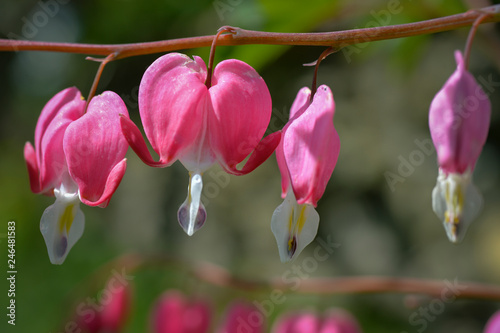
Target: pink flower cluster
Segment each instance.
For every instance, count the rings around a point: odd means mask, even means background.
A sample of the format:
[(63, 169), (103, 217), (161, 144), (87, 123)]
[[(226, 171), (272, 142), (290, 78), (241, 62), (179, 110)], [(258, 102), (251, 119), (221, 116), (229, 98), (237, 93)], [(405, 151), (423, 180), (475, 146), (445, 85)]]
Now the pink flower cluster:
[[(361, 333), (362, 331), (356, 319), (350, 313), (340, 309), (329, 309), (321, 316), (311, 311), (303, 312), (285, 312), (267, 329), (268, 321), (262, 313), (251, 303), (241, 300), (232, 301), (223, 312), (220, 320), (216, 320), (215, 310), (210, 301), (204, 298), (186, 296), (178, 290), (171, 289), (164, 292), (155, 302), (150, 310), (149, 327), (148, 332), (159, 333), (262, 333), (266, 332), (279, 333)], [(85, 332), (93, 333), (108, 332), (117, 333), (123, 331), (127, 322), (131, 308), (131, 292), (129, 286), (123, 286), (119, 290), (115, 290), (106, 300), (99, 300), (91, 310), (82, 311), (75, 319), (75, 324)]]
[[(171, 53), (158, 58), (144, 73), (139, 90), (139, 110), (145, 134), (152, 148), (159, 156), (158, 162), (153, 158), (139, 128), (130, 120), (124, 103), (115, 93), (107, 92), (93, 98), (87, 105), (76, 88), (69, 88), (59, 93), (50, 100), (42, 111), (35, 130), (35, 148), (28, 142), (25, 148), (25, 156), (33, 192), (56, 196), (56, 202), (43, 212), (40, 226), (52, 263), (61, 264), (74, 244), (82, 235), (84, 227), (84, 216), (78, 204), (106, 207), (124, 175), (126, 167), (125, 155), (129, 145), (145, 164), (154, 167), (166, 167), (179, 160), (189, 172), (189, 181), (186, 199), (177, 212), (178, 221), (187, 234), (191, 235), (204, 225), (207, 215), (201, 199), (203, 185), (202, 174), (213, 165), (218, 164), (228, 173), (235, 175), (248, 174), (265, 161), (277, 148), (277, 158), (281, 173), (284, 202), (272, 216), (272, 229), (276, 236), (281, 258), (284, 262), (295, 257), (316, 235), (319, 218), (314, 208), (323, 193), (337, 161), (340, 144), (333, 124), (334, 104), (332, 93), (328, 87), (322, 85), (313, 97), (307, 87), (300, 91), (290, 113), (290, 120), (284, 129), (263, 137), (269, 123), (272, 111), (271, 96), (262, 77), (246, 63), (233, 59), (222, 61), (215, 68), (210, 83), (206, 83), (207, 69), (202, 59), (196, 56), (192, 59), (180, 53)], [(238, 166), (247, 158), (243, 167)]]
[[(203, 60), (196, 56), (192, 59), (180, 53), (171, 53), (158, 58), (144, 73), (139, 90), (139, 110), (146, 137), (160, 159), (154, 160), (138, 127), (130, 120), (124, 103), (115, 93), (107, 91), (86, 103), (76, 88), (63, 90), (51, 99), (42, 111), (35, 130), (35, 148), (28, 142), (24, 150), (32, 191), (56, 196), (56, 200), (42, 215), (40, 226), (52, 264), (61, 264), (84, 230), (84, 216), (79, 207), (80, 202), (90, 206), (106, 207), (125, 173), (126, 165), (125, 155), (129, 145), (145, 164), (154, 167), (166, 167), (179, 160), (189, 172), (189, 181), (186, 198), (177, 212), (178, 221), (188, 235), (192, 235), (205, 224), (207, 213), (201, 199), (203, 185), (202, 174), (217, 163), (229, 174), (238, 175), (248, 174), (260, 165), (275, 151), (281, 175), (283, 203), (272, 214), (271, 227), (277, 242), (281, 262), (293, 260), (316, 237), (320, 218), (315, 209), (335, 168), (340, 150), (340, 140), (333, 124), (335, 105), (331, 89), (323, 84), (312, 94), (308, 88), (301, 88), (290, 110), (290, 119), (283, 129), (264, 137), (272, 112), (271, 96), (262, 77), (246, 63), (233, 59), (223, 61), (216, 66), (210, 80)], [(483, 199), (472, 183), (472, 173), (487, 136), (491, 110), (489, 99), (466, 68), (461, 53), (456, 51), (457, 69), (432, 101), (429, 114), (429, 125), (439, 161), (439, 176), (432, 194), (432, 207), (442, 221), (451, 242), (461, 241), (467, 227), (480, 211)], [(244, 166), (238, 166), (246, 159)]]

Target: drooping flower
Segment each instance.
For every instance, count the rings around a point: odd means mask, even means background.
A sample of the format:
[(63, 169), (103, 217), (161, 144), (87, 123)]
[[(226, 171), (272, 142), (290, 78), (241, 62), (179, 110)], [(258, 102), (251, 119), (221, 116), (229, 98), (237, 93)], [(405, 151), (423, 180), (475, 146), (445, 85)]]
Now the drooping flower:
[(356, 319), (349, 313), (341, 309), (330, 309), (321, 316), (311, 312), (287, 313), (277, 320), (272, 330), (272, 333), (345, 333), (361, 333), (362, 331)]
[(235, 301), (228, 307), (227, 312), (221, 327), (217, 332), (222, 333), (237, 333), (241, 332), (250, 333), (261, 333), (265, 331), (265, 321), (264, 316), (254, 305), (241, 301)]
[[(201, 58), (195, 56), (193, 60), (184, 54), (170, 53), (159, 58), (147, 69), (142, 79), (139, 90), (139, 110), (145, 133), (153, 149), (159, 156), (159, 161), (154, 161), (138, 128), (134, 123), (125, 117), (121, 118), (122, 130), (132, 148), (146, 164), (155, 167), (166, 167), (178, 160), (187, 168), (190, 177), (187, 198), (178, 211), (178, 221), (187, 234), (191, 235), (203, 225), (206, 219), (206, 211), (200, 199), (203, 186), (202, 173), (215, 163), (219, 163), (225, 171), (231, 174), (240, 175), (251, 172), (271, 155), (280, 140), (280, 132), (274, 133), (261, 140), (268, 125), (272, 110), (270, 93), (264, 81), (253, 68), (241, 61), (233, 59), (222, 61), (215, 68), (210, 87), (205, 86), (207, 71), (205, 64)], [(247, 162), (240, 170), (236, 166), (252, 153)]]
[(293, 259), (315, 238), (319, 223), (319, 216), (315, 209), (318, 201), (324, 193), (328, 181), (331, 176), (336, 164), (340, 150), (340, 140), (333, 124), (333, 119), (335, 108), (333, 96), (329, 87), (323, 85), (318, 88), (311, 102), (311, 90), (303, 87), (299, 92), (290, 111), (290, 119), (283, 129), (282, 139), (276, 151), (276, 156), (281, 174), (282, 196), (285, 200), (275, 211), (272, 216), (271, 227), (277, 242), (281, 261), (285, 262)]
[(211, 323), (211, 311), (209, 305), (203, 300), (187, 300), (184, 295), (177, 291), (173, 290), (169, 290), (162, 295), (154, 306), (151, 316), (151, 324), (153, 333), (205, 333), (209, 331)]
[(99, 292), (100, 297), (96, 303), (91, 305), (85, 306), (80, 305), (77, 309), (77, 313), (76, 322), (79, 328), (83, 329), (84, 332), (94, 333), (105, 332), (120, 332), (125, 324), (130, 310), (131, 296), (131, 292), (129, 284), (121, 283), (120, 279), (112, 278), (108, 280), (105, 288)]
[(125, 156), (128, 145), (121, 132), (118, 114), (128, 117), (127, 108), (119, 96), (112, 92), (108, 91), (92, 99), (85, 114), (85, 102), (77, 88), (72, 87), (59, 92), (45, 105), (37, 122), (35, 133), (35, 148), (28, 141), (24, 148), (24, 156), (27, 164), (31, 188), (34, 193), (40, 193), (56, 196), (56, 202), (44, 211), (41, 219), (40, 228), (46, 244), (50, 260), (54, 264), (61, 264), (75, 243), (83, 234), (85, 219), (80, 207), (80, 202), (90, 206), (106, 207), (119, 184), (126, 170), (126, 161)]
[(456, 51), (455, 56), (458, 67), (434, 98), (430, 106), (429, 119), (429, 125), (432, 139), (436, 148), (439, 167), (439, 173), (436, 185), (432, 193), (432, 200), (433, 210), (442, 221), (448, 237), (451, 242), (458, 242), (462, 240), (470, 223), (476, 218), (481, 209), (483, 200), (480, 194), (472, 182), (472, 173), (486, 140), (490, 123), (491, 105), (488, 97), (467, 69), (461, 51)]

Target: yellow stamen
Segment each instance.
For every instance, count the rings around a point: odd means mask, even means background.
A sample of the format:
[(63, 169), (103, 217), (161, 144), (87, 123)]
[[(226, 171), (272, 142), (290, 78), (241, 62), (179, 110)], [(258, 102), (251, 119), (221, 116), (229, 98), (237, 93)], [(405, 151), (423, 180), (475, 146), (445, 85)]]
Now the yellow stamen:
[(306, 205), (302, 205), (301, 214), (300, 212), (299, 218), (297, 223), (298, 227), (298, 232), (300, 233), (302, 229), (305, 224), (306, 219), (305, 215)]
[(73, 211), (74, 205), (70, 203), (65, 209), (59, 220), (59, 232), (62, 233), (64, 229), (65, 227), (66, 229), (66, 233), (69, 234), (69, 231), (71, 227), (74, 217)]

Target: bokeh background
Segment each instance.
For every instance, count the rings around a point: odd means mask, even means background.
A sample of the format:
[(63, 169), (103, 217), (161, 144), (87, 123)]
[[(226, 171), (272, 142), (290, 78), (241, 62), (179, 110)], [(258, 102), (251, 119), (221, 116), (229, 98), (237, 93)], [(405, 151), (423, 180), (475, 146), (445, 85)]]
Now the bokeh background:
[[(1, 52), (0, 57), (0, 265), (2, 319), (0, 325), (1, 332), (62, 332), (75, 313), (75, 307), (88, 297), (97, 297), (112, 269), (107, 264), (128, 270), (130, 262), (116, 260), (131, 252), (146, 258), (167, 258), (128, 272), (133, 278), (133, 298), (125, 332), (147, 332), (152, 304), (163, 291), (177, 288), (190, 297), (202, 296), (212, 300), (215, 327), (224, 313), (224, 308), (235, 299), (262, 302), (270, 297), (269, 291), (253, 291), (215, 286), (196, 278), (189, 272), (207, 262), (220, 265), (239, 278), (259, 281), (282, 277), (313, 256), (313, 242), (293, 264), (281, 264), (270, 226), (271, 214), (281, 202), (279, 173), (274, 155), (256, 171), (243, 177), (229, 176), (223, 186), (214, 176), (221, 172), (216, 166), (204, 177), (205, 187), (214, 190), (204, 195), (209, 221), (195, 236), (188, 237), (177, 224), (176, 212), (186, 195), (188, 174), (179, 162), (166, 169), (147, 168), (129, 149), (127, 173), (107, 209), (82, 206), (86, 219), (86, 231), (61, 267), (50, 264), (39, 228), (40, 215), (55, 199), (31, 194), (22, 152), (25, 141), (33, 141), (36, 120), (45, 103), (57, 92), (71, 85), (88, 94), (98, 63), (85, 60), (84, 55), (31, 52)], [(476, 77), (493, 83), (490, 93), (493, 109), (489, 136), (473, 177), (484, 198), (484, 209), (460, 245), (451, 245), (431, 207), (431, 192), (437, 177), (436, 153), (414, 153), (423, 150), (414, 143), (430, 139), (427, 123), (428, 108), (432, 98), (455, 68), (453, 50), (464, 49), (468, 28), (445, 33), (357, 45), (355, 52), (338, 52), (322, 62), (318, 81), (331, 87), (336, 103), (335, 125), (342, 143), (338, 164), (317, 209), (321, 218), (318, 237), (331, 239), (340, 246), (306, 275), (312, 277), (363, 276), (368, 275), (403, 276), (462, 282), (500, 283), (500, 150), (499, 121), (500, 43), (498, 25), (488, 24), (480, 28), (472, 49), (470, 69)], [(389, 0), (352, 1), (316, 0), (303, 1), (241, 0), (196, 1), (158, 0), (115, 0), (61, 1), (45, 22), (33, 20), (44, 8), (38, 0), (1, 0), (0, 5), (0, 36), (4, 38), (105, 44), (139, 42), (213, 34), (222, 24), (267, 31), (299, 32), (330, 31), (410, 22), (458, 13), (476, 7), (493, 3), (488, 1), (398, 1), (398, 13), (389, 14)], [(386, 294), (299, 295), (284, 289), (286, 302), (275, 306), (266, 319), (269, 326), (284, 311), (302, 309), (320, 311), (333, 307), (345, 308), (358, 318), (364, 332), (481, 332), (487, 318), (500, 307), (499, 302), (461, 299), (447, 304), (423, 325), (409, 319), (421, 308), (428, 309), (433, 299), (425, 296)], [(315, 60), (324, 48), (252, 45), (217, 48), (216, 61), (234, 57), (252, 64), (267, 82), (273, 99), (272, 131), (282, 128), (298, 89), (311, 83), (313, 68), (301, 65)], [(123, 97), (133, 120), (140, 124), (137, 106), (138, 86), (144, 71), (160, 54), (117, 60), (106, 67), (97, 92), (113, 90)], [(6, 281), (7, 245), (7, 221), (16, 221), (17, 308), (16, 327), (6, 325), (7, 288)], [(397, 174), (399, 166), (412, 155), (424, 156), (403, 179), (391, 188), (386, 179), (388, 171)], [(208, 48), (184, 51), (208, 60)]]

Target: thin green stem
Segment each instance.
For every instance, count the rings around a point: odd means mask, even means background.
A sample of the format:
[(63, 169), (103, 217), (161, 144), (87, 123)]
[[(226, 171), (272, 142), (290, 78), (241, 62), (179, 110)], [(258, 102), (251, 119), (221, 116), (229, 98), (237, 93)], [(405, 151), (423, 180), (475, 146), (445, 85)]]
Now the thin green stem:
[[(463, 13), (419, 22), (397, 25), (359, 29), (320, 33), (277, 33), (247, 30), (234, 28), (235, 34), (219, 36), (218, 45), (240, 45), (251, 44), (329, 46), (342, 48), (353, 44), (415, 36), (453, 30), (472, 25), (480, 16), (487, 15), (480, 23), (495, 22), (500, 21), (500, 5), (495, 5)], [(0, 51), (47, 51), (107, 56), (112, 53), (119, 53), (115, 60), (133, 56), (174, 51), (184, 49), (188, 49), (211, 46), (215, 36), (202, 36), (144, 43), (99, 45), (93, 44), (58, 43), (0, 39)]]

